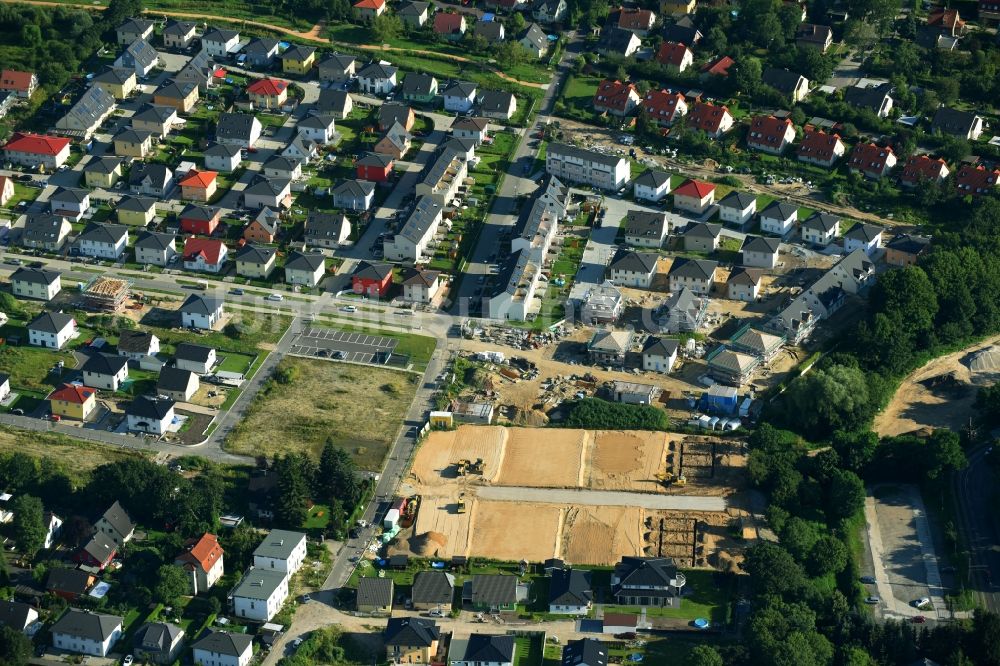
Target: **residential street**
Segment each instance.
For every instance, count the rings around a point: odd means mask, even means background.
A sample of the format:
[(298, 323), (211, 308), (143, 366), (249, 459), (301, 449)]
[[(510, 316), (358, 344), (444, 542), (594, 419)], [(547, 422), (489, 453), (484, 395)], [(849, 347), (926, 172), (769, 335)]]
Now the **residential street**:
[(1000, 578), (1000, 551), (997, 546), (1000, 542), (1000, 533), (993, 501), (995, 491), (994, 472), (990, 463), (986, 461), (987, 452), (992, 450), (992, 446), (983, 445), (968, 453), (969, 466), (953, 475), (953, 485), (957, 502), (958, 527), (969, 553), (969, 580), (965, 581), (978, 602), (993, 612), (1000, 612), (1000, 592), (997, 588), (997, 582)]

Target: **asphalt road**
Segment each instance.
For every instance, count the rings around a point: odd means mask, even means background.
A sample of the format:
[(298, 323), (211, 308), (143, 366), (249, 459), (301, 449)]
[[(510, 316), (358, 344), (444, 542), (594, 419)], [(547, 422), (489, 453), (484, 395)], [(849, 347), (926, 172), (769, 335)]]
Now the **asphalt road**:
[(1000, 612), (1000, 591), (996, 586), (1000, 580), (1000, 531), (995, 511), (996, 477), (993, 467), (987, 459), (987, 451), (992, 450), (992, 446), (983, 445), (968, 453), (969, 466), (953, 475), (953, 485), (957, 504), (956, 508), (960, 533), (968, 550), (969, 560), (969, 575), (966, 584), (973, 593), (978, 604), (994, 612)]

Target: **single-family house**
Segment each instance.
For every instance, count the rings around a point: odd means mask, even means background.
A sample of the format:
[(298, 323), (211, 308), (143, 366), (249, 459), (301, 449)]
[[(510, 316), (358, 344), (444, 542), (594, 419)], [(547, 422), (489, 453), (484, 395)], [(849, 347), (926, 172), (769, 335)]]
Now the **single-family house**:
[(160, 340), (155, 334), (137, 329), (121, 329), (119, 333), (119, 339), (117, 345), (117, 353), (124, 358), (137, 361), (141, 361), (159, 353), (160, 349)]
[(254, 147), (262, 132), (262, 124), (254, 115), (240, 113), (224, 112), (219, 116), (216, 126), (216, 142), (233, 145), (246, 149)]
[(325, 255), (316, 253), (303, 253), (296, 251), (291, 251), (287, 257), (284, 265), (285, 275), (285, 283), (310, 287), (318, 286), (323, 277), (325, 270)]
[(402, 282), (403, 288), (403, 299), (408, 302), (419, 303), (431, 303), (440, 286), (440, 272), (406, 267), (404, 271)]
[(162, 32), (162, 36), (164, 47), (170, 49), (185, 49), (191, 46), (196, 36), (196, 24), (193, 22), (170, 19), (167, 22)]
[(411, 134), (400, 124), (395, 122), (386, 132), (373, 148), (373, 152), (388, 155), (394, 159), (400, 160), (409, 151), (411, 144)]
[(798, 209), (796, 205), (783, 201), (775, 200), (766, 206), (759, 214), (761, 232), (772, 234), (784, 237), (794, 230), (797, 221)]
[(29, 216), (25, 223), (19, 242), (23, 247), (45, 250), (51, 252), (59, 252), (63, 246), (72, 228), (70, 221), (62, 215), (42, 214)]
[(622, 249), (618, 251), (609, 263), (606, 273), (606, 279), (616, 286), (624, 286), (645, 289), (649, 289), (657, 272), (658, 260), (658, 254), (649, 252), (639, 252)]
[(700, 222), (689, 225), (683, 235), (684, 245), (684, 249), (689, 252), (694, 252), (711, 253), (718, 249), (719, 241), (722, 230), (722, 225), (713, 223), (707, 223)]
[(101, 353), (95, 353), (90, 356), (81, 368), (84, 384), (90, 387), (105, 389), (111, 391), (117, 391), (128, 376), (128, 359), (123, 356)]
[(341, 84), (346, 83), (354, 79), (357, 61), (354, 56), (341, 54), (335, 52), (324, 57), (317, 65), (318, 75), (321, 82), (329, 82)]
[(899, 234), (885, 245), (885, 263), (894, 266), (901, 266), (914, 265), (920, 257), (929, 250), (931, 242), (930, 238), (905, 234)]
[(179, 113), (186, 114), (192, 111), (199, 98), (199, 87), (195, 82), (176, 79), (167, 81), (153, 93), (153, 104), (173, 107)]
[(611, 577), (612, 596), (617, 604), (635, 606), (670, 607), (680, 597), (684, 580), (683, 575), (679, 577), (676, 565), (671, 558), (657, 557), (632, 557), (626, 556), (616, 565)]
[(973, 112), (959, 110), (942, 106), (935, 112), (931, 125), (931, 131), (973, 141), (978, 140), (984, 129), (984, 119)]
[(742, 262), (744, 266), (774, 269), (777, 264), (780, 244), (780, 239), (746, 235), (741, 248)]
[(671, 372), (676, 361), (680, 342), (676, 339), (651, 336), (646, 339), (641, 352), (643, 370), (666, 373)]
[(801, 225), (800, 231), (803, 242), (824, 246), (828, 245), (836, 238), (840, 231), (840, 218), (834, 215), (817, 211), (810, 215)]
[(181, 189), (181, 198), (191, 200), (207, 202), (213, 198), (217, 189), (217, 178), (218, 174), (214, 171), (191, 169), (178, 183)]
[(352, 276), (352, 291), (357, 294), (363, 294), (376, 298), (382, 298), (387, 294), (392, 283), (392, 264), (372, 263), (361, 260)]
[(184, 631), (179, 626), (165, 622), (151, 622), (140, 627), (133, 637), (133, 650), (136, 657), (141, 660), (156, 664), (168, 665), (173, 663), (180, 657), (180, 653), (184, 646)]
[(114, 67), (129, 69), (133, 70), (136, 77), (143, 80), (159, 62), (159, 54), (151, 44), (143, 38), (139, 38), (131, 43), (114, 62)]
[[(662, 31), (662, 36), (665, 41), (681, 43), (693, 46), (697, 45), (703, 36), (696, 26), (693, 19), (692, 12), (680, 17), (673, 22), (665, 25)], [(675, 0), (683, 2), (686, 0)], [(663, 0), (666, 1), (676, 1), (674, 0)]]
[(117, 100), (123, 100), (129, 97), (136, 90), (137, 84), (137, 80), (135, 72), (131, 68), (113, 67), (107, 67), (104, 71), (96, 75), (92, 80), (92, 84), (102, 88), (113, 97)]
[(802, 75), (783, 68), (766, 67), (761, 78), (762, 83), (775, 89), (787, 97), (794, 104), (804, 99), (809, 94), (809, 80)]
[(375, 95), (386, 95), (394, 90), (397, 84), (397, 69), (387, 63), (373, 61), (363, 67), (358, 73), (358, 79), (360, 92)]
[(91, 203), (90, 194), (87, 190), (59, 186), (49, 198), (49, 206), (51, 214), (68, 218), (74, 221), (79, 221), (89, 208)]
[(29, 98), (37, 88), (38, 84), (38, 77), (32, 72), (8, 69), (4, 69), (0, 71), (0, 92), (7, 92), (14, 93), (16, 97), (25, 99)]
[(69, 138), (27, 133), (15, 132), (4, 146), (4, 152), (5, 160), (14, 164), (30, 168), (43, 167), (48, 170), (56, 170), (66, 162), (70, 153), (70, 142)]
[(739, 387), (748, 383), (757, 369), (763, 364), (757, 356), (747, 353), (735, 351), (724, 346), (720, 346), (710, 353), (706, 358), (709, 376), (717, 382), (730, 387)]
[(455, 575), (441, 571), (422, 571), (415, 574), (411, 591), (411, 601), (414, 609), (419, 611), (438, 610), (445, 612), (450, 610), (453, 603), (455, 583)]
[(302, 179), (302, 162), (298, 159), (286, 157), (279, 155), (273, 155), (263, 163), (261, 171), (266, 178), (294, 180)]
[(71, 608), (51, 626), (52, 646), (60, 650), (106, 658), (122, 634), (123, 621), (121, 617)]
[(553, 614), (568, 615), (586, 615), (592, 607), (593, 599), (593, 592), (591, 588), (590, 572), (578, 569), (568, 568), (560, 568), (552, 571), (549, 580), (548, 612)]
[(506, 32), (502, 22), (494, 20), (486, 21), (481, 19), (475, 23), (473, 30), (474, 37), (484, 40), (489, 46), (494, 46), (505, 40), (506, 36)]
[(894, 168), (897, 162), (897, 158), (891, 146), (880, 146), (874, 143), (858, 143), (851, 154), (847, 164), (850, 171), (854, 173), (860, 173), (866, 177), (874, 179), (879, 179)]
[(730, 69), (735, 65), (735, 61), (732, 57), (725, 55), (720, 55), (711, 59), (704, 64), (699, 71), (701, 78), (719, 77), (724, 78), (728, 77)]
[(281, 60), (283, 73), (301, 76), (309, 74), (315, 64), (315, 60), (316, 48), (311, 46), (293, 45), (278, 55), (278, 58)]
[(933, 184), (940, 184), (946, 179), (950, 172), (945, 161), (940, 158), (935, 159), (925, 154), (911, 155), (905, 164), (900, 175), (900, 184), (909, 188)]
[(306, 555), (306, 536), (302, 533), (284, 530), (272, 529), (255, 550), (253, 555), (254, 559), (253, 565), (256, 569), (286, 573), (290, 576), (297, 572), (304, 562)]
[(892, 87), (890, 83), (866, 86), (856, 85), (850, 86), (844, 90), (844, 101), (851, 106), (872, 111), (880, 118), (887, 118), (893, 108)]
[[(224, 573), (224, 551), (215, 535), (207, 532), (198, 538), (189, 540), (185, 545), (185, 551), (175, 558), (174, 564), (181, 567), (189, 577), (190, 583), (190, 593), (196, 595), (212, 588)], [(197, 375), (193, 377), (197, 382)]]
[(672, 229), (666, 213), (631, 209), (627, 214), (624, 224), (625, 241), (629, 246), (644, 247), (659, 249)]
[(357, 0), (353, 5), (356, 16), (363, 21), (372, 21), (377, 17), (381, 15), (386, 11), (387, 7), (385, 0)]
[(718, 263), (714, 261), (676, 258), (673, 262), (668, 274), (669, 288), (670, 292), (679, 292), (686, 288), (699, 295), (707, 295), (711, 290), (714, 283)]
[(128, 45), (139, 39), (147, 40), (151, 38), (154, 30), (154, 21), (138, 18), (128, 18), (116, 30), (117, 44), (123, 46)]
[(747, 144), (749, 148), (776, 155), (780, 155), (795, 140), (795, 128), (790, 118), (786, 117), (782, 118), (758, 115), (752, 119), (747, 137)]
[(87, 567), (102, 571), (108, 567), (117, 553), (118, 546), (105, 535), (98, 533), (93, 535), (90, 539), (73, 554), (72, 560)]
[(674, 209), (690, 212), (696, 215), (702, 215), (714, 204), (715, 184), (692, 179), (688, 179), (674, 190)]
[(214, 58), (224, 59), (237, 50), (240, 42), (240, 36), (238, 31), (229, 30), (212, 27), (208, 27), (205, 31), (201, 38), (202, 47), (208, 54)]
[(488, 137), (488, 120), (483, 118), (475, 117), (457, 117), (453, 122), (450, 129), (453, 137), (460, 139), (472, 139), (477, 147), (483, 143)]
[(611, 115), (620, 116), (630, 115), (639, 106), (641, 99), (635, 84), (611, 79), (605, 79), (598, 86), (593, 98), (593, 109), (600, 114), (607, 113)]
[(55, 566), (49, 569), (46, 584), (46, 591), (56, 596), (71, 602), (86, 594), (96, 582), (94, 574), (75, 568), (66, 568), (59, 566)]
[(845, 154), (846, 147), (838, 134), (829, 134), (821, 130), (807, 127), (797, 152), (797, 157), (799, 161), (805, 162), (828, 168), (832, 167), (835, 162)]
[(17, 632), (24, 632), (39, 619), (39, 614), (37, 610), (28, 604), (10, 600), (0, 601), (0, 627), (8, 627)]
[(442, 92), (443, 103), (445, 111), (450, 111), (458, 113), (466, 113), (472, 110), (476, 98), (477, 86), (473, 83), (464, 81), (454, 80), (446, 84)]
[(357, 176), (359, 180), (378, 182), (384, 182), (388, 181), (394, 164), (394, 160), (392, 156), (371, 152), (356, 161)]
[(119, 502), (115, 501), (101, 516), (94, 524), (95, 532), (106, 536), (117, 545), (128, 543), (134, 536), (135, 524)]
[(158, 138), (164, 138), (175, 126), (181, 123), (177, 113), (177, 109), (171, 106), (166, 106), (146, 103), (142, 105), (130, 119), (131, 127), (136, 130), (148, 132)]
[[(608, 666), (608, 648), (599, 640), (592, 638), (569, 640), (562, 650), (562, 659), (561, 663), (565, 666)], [(676, 2), (679, 0), (666, 0), (670, 2)], [(692, 5), (696, 0), (690, 0)]]
[[(438, 194), (418, 194), (418, 198), (412, 211), (399, 231), (394, 235), (388, 238), (384, 244), (384, 254), (387, 259), (395, 261), (408, 261), (416, 263), (423, 261), (428, 247), (443, 219), (444, 197), (448, 195), (448, 182), (435, 188), (430, 185), (424, 185), (425, 191)], [(454, 178), (451, 183), (461, 182), (462, 178)], [(442, 173), (442, 180), (447, 177)], [(454, 193), (448, 196), (449, 201)], [(465, 162), (459, 162), (463, 167)]]
[(254, 80), (246, 89), (247, 94), (255, 109), (279, 109), (288, 100), (288, 86), (286, 82), (280, 79), (267, 77)]
[(214, 142), (203, 152), (205, 169), (217, 172), (233, 172), (238, 168), (242, 160), (242, 150), (239, 146), (234, 144), (220, 143)]
[(337, 135), (335, 128), (335, 116), (331, 114), (311, 113), (299, 121), (296, 127), (296, 130), (299, 136), (310, 141), (321, 145), (325, 145), (332, 142)]
[(77, 325), (75, 319), (69, 315), (59, 312), (43, 311), (28, 324), (29, 344), (33, 346), (38, 346), (53, 349), (61, 349), (77, 332)]
[(122, 159), (112, 156), (104, 156), (97, 158), (92, 158), (83, 168), (85, 185), (94, 188), (111, 189), (122, 177)]
[(134, 244), (136, 263), (163, 266), (168, 265), (177, 255), (176, 242), (173, 234), (169, 234), (145, 231), (141, 231), (138, 235)]
[(153, 221), (156, 216), (156, 210), (155, 199), (149, 197), (128, 195), (121, 198), (116, 206), (115, 210), (119, 223), (130, 226), (144, 227)]
[[(406, 76), (400, 86), (400, 95), (404, 101), (419, 103), (428, 103), (434, 100), (438, 93), (439, 85), (437, 79), (433, 76), (429, 74), (419, 73), (411, 73)], [(385, 128), (380, 112), (380, 127)]]
[(595, 50), (600, 54), (606, 56), (615, 56), (627, 58), (635, 54), (641, 46), (641, 40), (634, 32), (613, 26), (602, 28)]
[(865, 223), (858, 222), (844, 234), (844, 249), (847, 254), (859, 249), (865, 252), (866, 255), (871, 256), (881, 247), (882, 239), (884, 228)]
[(180, 229), (181, 233), (196, 234), (208, 236), (213, 235), (221, 220), (221, 209), (216, 207), (193, 204), (187, 204), (183, 210), (178, 214)]
[(540, 26), (535, 23), (530, 23), (519, 37), (518, 42), (525, 51), (529, 53), (532, 58), (536, 59), (540, 59), (547, 53), (549, 46), (549, 42), (547, 34)]
[(135, 195), (144, 195), (148, 197), (165, 198), (175, 186), (173, 171), (162, 163), (139, 163), (133, 165), (129, 173), (128, 182), (130, 192)]
[(197, 294), (192, 294), (185, 300), (180, 309), (182, 325), (186, 328), (197, 328), (205, 330), (211, 330), (216, 326), (223, 316), (223, 300)]
[(195, 664), (203, 666), (249, 666), (253, 656), (253, 636), (242, 633), (232, 633), (224, 631), (212, 631), (192, 645), (192, 658)]
[(19, 298), (28, 298), (48, 301), (61, 291), (60, 272), (38, 268), (20, 267), (10, 276), (11, 290), (12, 294)]
[(815, 49), (822, 53), (826, 53), (833, 41), (833, 30), (828, 26), (809, 23), (803, 23), (796, 29), (795, 40), (797, 46), (802, 46)]
[(729, 299), (747, 302), (753, 302), (757, 300), (760, 294), (760, 290), (763, 274), (762, 270), (737, 266), (731, 270), (727, 284), (727, 295)]
[(331, 213), (310, 211), (304, 227), (303, 238), (308, 247), (316, 247), (337, 248), (349, 241), (351, 233), (351, 224), (349, 218), (342, 213)]
[(387, 656), (392, 664), (431, 664), (439, 651), (440, 632), (434, 620), (415, 617), (389, 618), (384, 633), (384, 643), (386, 647)]
[(652, 11), (648, 9), (634, 8), (620, 8), (618, 11), (618, 17), (617, 26), (622, 29), (630, 31), (641, 37), (647, 36), (656, 22), (656, 14)]
[(719, 201), (719, 212), (720, 220), (741, 229), (745, 228), (751, 223), (756, 212), (756, 197), (751, 194), (737, 190), (733, 190)]
[(237, 250), (235, 257), (237, 275), (257, 279), (266, 279), (274, 269), (276, 262), (276, 248), (269, 246), (247, 243)]
[(274, 242), (280, 231), (281, 221), (280, 214), (269, 208), (262, 208), (258, 212), (247, 224), (242, 233), (243, 239), (248, 242), (266, 244)]
[(692, 128), (703, 132), (713, 138), (718, 138), (733, 128), (734, 118), (725, 105), (716, 105), (706, 102), (700, 102), (695, 104), (688, 115), (688, 125)]
[(283, 178), (269, 178), (258, 175), (254, 182), (244, 190), (243, 194), (245, 207), (249, 209), (254, 210), (266, 207), (277, 210), (290, 208), (292, 202), (291, 191), (291, 181)]
[(689, 287), (684, 287), (677, 291), (673, 292), (669, 298), (663, 302), (657, 312), (657, 319), (662, 331), (667, 333), (696, 332), (703, 324), (708, 312), (709, 299), (703, 296), (698, 296)]
[(49, 393), (46, 398), (49, 402), (49, 409), (52, 414), (64, 418), (68, 418), (83, 421), (87, 419), (96, 407), (96, 389), (74, 384), (64, 383)]
[(407, 25), (413, 28), (419, 28), (424, 26), (428, 20), (429, 16), (430, 3), (413, 0), (407, 0), (399, 5), (396, 11), (397, 16)]
[(453, 640), (449, 652), (449, 666), (513, 666), (516, 654), (516, 648), (515, 637), (511, 635), (503, 635), (472, 633), (467, 640)]
[(467, 22), (464, 14), (444, 11), (435, 12), (432, 28), (434, 33), (443, 37), (448, 40), (457, 41), (463, 38), (467, 30)]
[(174, 413), (175, 401), (171, 399), (145, 396), (137, 396), (125, 408), (128, 430), (135, 432), (140, 432), (159, 436), (167, 432), (174, 419)]
[(476, 574), (464, 583), (462, 593), (464, 601), (469, 603), (474, 609), (484, 611), (494, 611), (514, 610), (518, 601), (523, 601), (527, 598), (528, 586), (515, 576), (499, 574)]
[(645, 200), (655, 202), (661, 201), (666, 195), (670, 193), (670, 174), (666, 172), (654, 169), (648, 169), (638, 176), (633, 182), (633, 196), (638, 200)]
[(255, 37), (241, 50), (240, 55), (245, 57), (245, 65), (250, 68), (263, 69), (267, 69), (272, 66), (280, 51), (280, 42), (276, 39), (265, 37)]
[(667, 70), (676, 74), (682, 73), (693, 65), (693, 52), (685, 44), (677, 42), (663, 41), (661, 45), (656, 57), (657, 62), (665, 66)]
[(394, 592), (394, 584), (391, 578), (362, 577), (358, 581), (356, 596), (356, 609), (358, 613), (370, 615), (391, 615)]
[(688, 112), (688, 106), (683, 95), (677, 92), (662, 89), (660, 90), (649, 90), (642, 102), (642, 110), (648, 119), (660, 126), (671, 126), (679, 119), (684, 117)]
[(958, 192), (962, 195), (981, 196), (995, 191), (1000, 181), (1000, 168), (987, 168), (982, 165), (965, 165), (958, 171), (955, 181)]
[(181, 369), (189, 370), (201, 375), (209, 373), (215, 365), (217, 360), (216, 350), (210, 347), (188, 343), (181, 343), (176, 345), (174, 354), (175, 366)]
[(374, 198), (375, 183), (369, 180), (358, 180), (346, 180), (337, 185), (332, 192), (334, 207), (357, 211), (364, 211), (371, 208)]
[(517, 109), (517, 100), (514, 94), (509, 92), (496, 90), (484, 90), (476, 97), (480, 115), (486, 118), (504, 120), (510, 121)]

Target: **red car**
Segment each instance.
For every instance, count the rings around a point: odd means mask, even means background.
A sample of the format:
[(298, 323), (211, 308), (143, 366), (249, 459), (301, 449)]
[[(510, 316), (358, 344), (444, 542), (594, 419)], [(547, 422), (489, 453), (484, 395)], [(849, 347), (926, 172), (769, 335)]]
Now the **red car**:
[(926, 622), (926, 617), (921, 615), (919, 615), (911, 618), (911, 622), (913, 623), (922, 624)]

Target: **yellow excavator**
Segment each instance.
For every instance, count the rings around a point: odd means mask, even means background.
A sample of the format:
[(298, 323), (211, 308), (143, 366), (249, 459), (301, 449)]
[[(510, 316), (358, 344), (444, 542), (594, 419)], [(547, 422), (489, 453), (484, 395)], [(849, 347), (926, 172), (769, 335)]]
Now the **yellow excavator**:
[(678, 476), (668, 472), (666, 473), (662, 473), (656, 474), (656, 479), (666, 487), (668, 487), (675, 484), (682, 487), (686, 485), (686, 477), (682, 474)]

